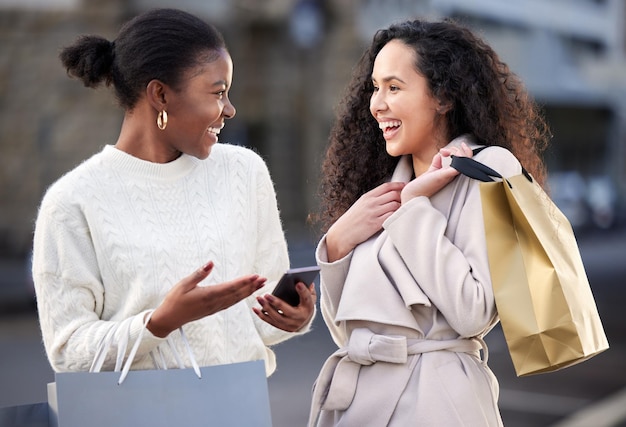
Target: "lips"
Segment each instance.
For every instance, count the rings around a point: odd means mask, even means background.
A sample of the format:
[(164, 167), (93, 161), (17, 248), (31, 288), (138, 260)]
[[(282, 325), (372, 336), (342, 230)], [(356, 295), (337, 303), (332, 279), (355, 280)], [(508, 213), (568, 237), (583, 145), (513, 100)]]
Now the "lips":
[(401, 124), (401, 122), (397, 120), (388, 120), (390, 121), (385, 121), (379, 122), (379, 128), (385, 130), (386, 128), (395, 127), (399, 127)]
[(220, 133), (224, 126), (224, 123), (223, 123), (217, 127), (214, 126), (208, 127), (206, 131), (208, 135), (210, 135), (212, 140), (214, 137), (214, 139), (213, 143), (217, 143), (220, 139), (218, 137)]
[(211, 133), (217, 136), (218, 135), (219, 135), (224, 126), (223, 122), (220, 126), (221, 127), (211, 127), (207, 128), (207, 132)]
[(396, 134), (402, 123), (397, 120), (389, 120), (387, 121), (383, 121), (379, 122), (379, 127), (383, 132), (383, 137), (386, 139), (390, 139)]

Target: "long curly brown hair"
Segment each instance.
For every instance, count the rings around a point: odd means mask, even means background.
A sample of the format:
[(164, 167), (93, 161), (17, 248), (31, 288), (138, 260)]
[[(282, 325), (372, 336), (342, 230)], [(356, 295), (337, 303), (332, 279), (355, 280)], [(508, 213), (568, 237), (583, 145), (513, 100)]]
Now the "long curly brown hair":
[(463, 134), (472, 134), (480, 145), (499, 145), (511, 151), (540, 184), (544, 185), (546, 170), (540, 155), (550, 139), (549, 131), (538, 107), (528, 94), (520, 80), (498, 56), (491, 47), (465, 27), (449, 19), (437, 22), (414, 20), (393, 25), (376, 33), (370, 46), (361, 57), (354, 70), (343, 99), (338, 106), (321, 172), (319, 189), (320, 211), (313, 219), (320, 223), (322, 232), (326, 231), (361, 195), (389, 179), (398, 160), (387, 153), (381, 132), (369, 109), (369, 103), (373, 88), (371, 77), (374, 61), (380, 50), (391, 40), (398, 39), (414, 49), (416, 54), (416, 69), (428, 82), (432, 96), (453, 106), (446, 114), (447, 134), (450, 140)]

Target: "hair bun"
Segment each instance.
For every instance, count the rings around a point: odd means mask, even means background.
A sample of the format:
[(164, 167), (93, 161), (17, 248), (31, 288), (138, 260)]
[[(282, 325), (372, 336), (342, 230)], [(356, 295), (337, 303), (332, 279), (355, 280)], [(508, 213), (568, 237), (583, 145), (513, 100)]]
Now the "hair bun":
[(111, 42), (101, 36), (86, 35), (78, 38), (76, 42), (72, 45), (63, 49), (59, 56), (69, 75), (78, 78), (88, 87), (95, 87), (103, 81), (107, 82), (110, 81), (111, 69), (114, 57), (115, 41)]

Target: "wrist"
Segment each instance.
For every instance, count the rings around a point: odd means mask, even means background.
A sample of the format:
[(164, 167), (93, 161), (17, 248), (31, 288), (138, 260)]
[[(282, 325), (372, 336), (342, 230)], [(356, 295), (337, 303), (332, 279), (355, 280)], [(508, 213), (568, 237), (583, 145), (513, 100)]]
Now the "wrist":
[(416, 196), (409, 194), (403, 195), (405, 194), (401, 195), (401, 205), (403, 205), (409, 202), (418, 196)]
[(407, 190), (406, 186), (401, 192), (400, 197), (401, 201), (401, 205), (403, 205), (408, 202), (419, 196), (418, 194), (415, 194)]
[(326, 243), (328, 262), (333, 262), (340, 259), (344, 257), (352, 250), (354, 246), (349, 243), (345, 237), (341, 239), (341, 233), (337, 233), (332, 227), (328, 231), (326, 235)]
[(175, 329), (165, 323), (163, 317), (159, 314), (157, 308), (153, 313), (146, 326), (147, 329), (155, 336), (159, 338), (165, 338)]

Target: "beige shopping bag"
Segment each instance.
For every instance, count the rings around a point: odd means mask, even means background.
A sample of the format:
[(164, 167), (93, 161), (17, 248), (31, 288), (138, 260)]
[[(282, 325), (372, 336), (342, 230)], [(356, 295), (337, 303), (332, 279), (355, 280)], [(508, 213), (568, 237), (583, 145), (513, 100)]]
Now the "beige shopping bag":
[(609, 348), (571, 224), (538, 184), (526, 173), (495, 182), (489, 176), (501, 178), (498, 173), (473, 159), (456, 157), (452, 163), (461, 173), (481, 181), (480, 188), (489, 262), (496, 303), (503, 331), (517, 375), (522, 376), (553, 371), (582, 362)]

